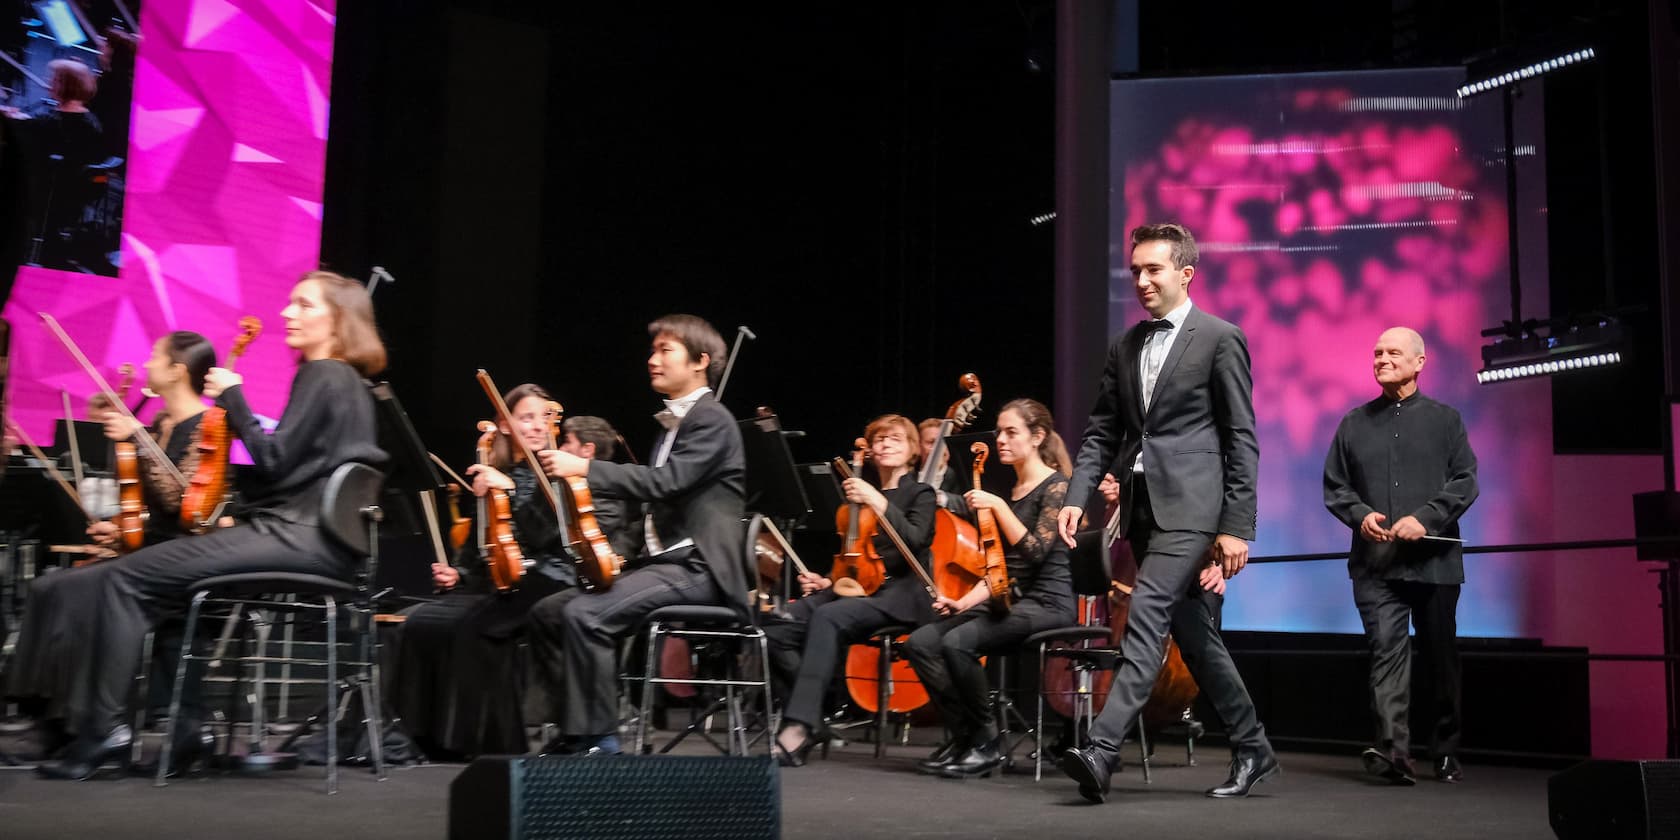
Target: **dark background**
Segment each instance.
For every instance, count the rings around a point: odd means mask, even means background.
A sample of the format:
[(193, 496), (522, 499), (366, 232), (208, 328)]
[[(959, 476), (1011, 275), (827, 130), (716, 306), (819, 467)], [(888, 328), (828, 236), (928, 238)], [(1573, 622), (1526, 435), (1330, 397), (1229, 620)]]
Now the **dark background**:
[[(329, 267), (360, 276), (379, 263), (399, 279), (376, 295), (392, 357), (390, 375), (428, 445), (458, 466), (468, 460), (475, 422), (489, 413), (472, 373), (485, 366), (504, 390), (527, 379), (547, 386), (571, 413), (608, 417), (644, 455), (658, 401), (645, 381), (646, 322), (665, 312), (689, 311), (710, 319), (729, 341), (742, 323), (760, 335), (745, 345), (724, 401), (741, 417), (766, 404), (809, 435), (794, 451), (804, 461), (842, 454), (870, 417), (893, 410), (918, 418), (944, 412), (962, 371), (978, 372), (987, 392), (983, 428), (1010, 397), (1052, 398), (1053, 227), (1028, 221), (1054, 208), (1054, 4), (1048, 0), (698, 5), (365, 0), (339, 8), (322, 258)], [(1134, 53), (1122, 48), (1114, 70), (1147, 74), (1214, 74), (1457, 64), (1500, 46), (1595, 32), (1608, 58), (1547, 80), (1553, 312), (1602, 308), (1611, 277), (1617, 305), (1656, 305), (1649, 74), (1642, 2), (1301, 2), (1285, 6), (1188, 0), (1138, 3)], [(1634, 365), (1590, 379), (1556, 380), (1556, 442), (1561, 451), (1651, 451), (1660, 447), (1661, 343), (1654, 316), (1633, 316), (1644, 329)], [(1603, 225), (1604, 196), (1616, 210), (1612, 225)]]

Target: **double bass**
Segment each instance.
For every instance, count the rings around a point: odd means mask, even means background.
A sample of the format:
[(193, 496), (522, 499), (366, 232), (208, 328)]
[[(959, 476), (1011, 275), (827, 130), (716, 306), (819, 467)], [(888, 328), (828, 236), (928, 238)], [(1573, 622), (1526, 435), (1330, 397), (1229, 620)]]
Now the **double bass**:
[[(984, 575), (985, 561), (975, 524), (940, 506), (935, 513), (935, 531), (931, 551), (933, 562), (933, 575), (941, 595), (953, 600), (963, 597)], [(974, 373), (964, 373), (958, 383), (969, 395), (952, 403), (939, 427), (939, 434), (918, 477), (919, 482), (932, 486), (940, 464), (945, 455), (946, 437), (970, 426), (978, 412), (981, 399), (981, 383)]]
[[(213, 526), (226, 502), (228, 495), (228, 465), (231, 441), (225, 409), (212, 405), (205, 410), (200, 420), (194, 444), (198, 455), (198, 461), (191, 480), (185, 488), (180, 511), (181, 525), (193, 534), (202, 534)], [(239, 330), (225, 359), (223, 367), (232, 371), (251, 343), (262, 331), (262, 322), (258, 317), (248, 315), (239, 319)]]

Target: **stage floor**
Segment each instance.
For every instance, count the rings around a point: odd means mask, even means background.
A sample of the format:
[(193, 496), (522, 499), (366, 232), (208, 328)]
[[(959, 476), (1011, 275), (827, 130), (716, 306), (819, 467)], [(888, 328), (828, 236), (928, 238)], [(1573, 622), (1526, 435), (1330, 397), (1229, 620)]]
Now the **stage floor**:
[[(1117, 777), (1109, 803), (1093, 807), (1079, 798), (1073, 784), (1049, 767), (1043, 781), (1033, 782), (1030, 761), (1019, 761), (1016, 771), (992, 779), (944, 780), (918, 775), (913, 765), (927, 747), (895, 747), (887, 759), (874, 760), (869, 744), (853, 744), (799, 769), (782, 770), (784, 837), (805, 840), (814, 838), (935, 837), (1051, 839), (1114, 836), (1161, 838), (1540, 838), (1552, 836), (1546, 820), (1546, 770), (1469, 765), (1463, 784), (1447, 785), (1427, 780), (1410, 789), (1375, 784), (1362, 774), (1357, 757), (1283, 753), (1283, 775), (1243, 801), (1210, 801), (1201, 792), (1225, 778), (1225, 750), (1213, 744), (1198, 750), (1199, 767), (1187, 767), (1181, 746), (1162, 744), (1151, 785), (1145, 785), (1135, 764)], [(339, 796), (324, 796), (320, 767), (262, 778), (210, 775), (154, 789), (148, 780), (133, 777), (76, 784), (38, 780), (28, 769), (0, 768), (0, 839), (9, 840), (74, 837), (121, 838), (399, 838), (409, 840), (446, 837), (449, 784), (463, 765), (437, 764), (395, 769), (382, 784), (360, 769), (344, 768)]]

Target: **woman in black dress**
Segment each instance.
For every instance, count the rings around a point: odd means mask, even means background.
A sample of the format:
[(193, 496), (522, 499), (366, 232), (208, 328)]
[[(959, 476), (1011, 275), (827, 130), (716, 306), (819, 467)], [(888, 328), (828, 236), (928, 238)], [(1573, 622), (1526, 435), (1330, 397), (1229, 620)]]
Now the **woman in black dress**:
[[(67, 740), (64, 721), (75, 717), (76, 709), (68, 707), (77, 660), (84, 658), (93, 616), (84, 608), (96, 598), (103, 577), (112, 566), (103, 562), (44, 574), (32, 582), (13, 658), (5, 674), (4, 695), (17, 701), (25, 715), (36, 719), (43, 756), (55, 751)], [(159, 339), (144, 367), (147, 386), (166, 406), (154, 420), (150, 433), (180, 474), (189, 477), (199, 467), (198, 430), (204, 407), (201, 398), (205, 377), (216, 361), (214, 347), (197, 332), (179, 331)], [(147, 512), (144, 535), (145, 545), (154, 545), (184, 535), (179, 516), (185, 488), (143, 448), (138, 448), (142, 492)], [(106, 436), (117, 442), (132, 441), (137, 431), (128, 418), (114, 412), (105, 420)], [(88, 534), (95, 544), (113, 548), (121, 535), (115, 522), (101, 521), (89, 525)]]
[[(244, 397), (240, 375), (214, 367), (206, 377), (206, 391), (226, 410), (229, 430), (242, 440), (253, 460), (259, 485), (248, 491), (241, 522), (231, 528), (148, 547), (111, 565), (87, 611), (96, 623), (90, 630), (89, 657), (77, 679), (75, 738), (58, 763), (36, 768), (44, 777), (81, 780), (92, 777), (107, 760), (127, 761), (133, 735), (123, 721), (128, 692), (146, 632), (186, 608), (190, 586), (208, 577), (245, 572), (294, 572), (354, 579), (359, 561), (330, 538), (319, 524), (322, 489), (333, 472), (345, 463), (384, 464), (387, 455), (378, 447), (374, 401), (363, 378), (384, 369), (386, 354), (375, 325), (371, 298), (359, 283), (329, 272), (311, 272), (294, 287), (284, 311), (287, 344), (301, 357), (285, 410), (274, 433), (265, 433)], [(187, 740), (175, 746), (184, 765), (202, 748), (195, 721), (175, 725)]]
[(824, 697), (841, 657), (851, 644), (863, 641), (881, 628), (896, 624), (919, 625), (934, 618), (933, 604), (920, 579), (907, 564), (913, 561), (930, 570), (937, 504), (933, 487), (919, 483), (912, 474), (920, 456), (917, 425), (901, 415), (886, 415), (871, 422), (864, 433), (879, 477), (879, 488), (857, 475), (842, 484), (847, 501), (867, 506), (896, 529), (915, 557), (904, 558), (882, 528), (873, 541), (888, 577), (874, 593), (859, 597), (839, 597), (830, 579), (807, 573), (799, 580), (806, 594), (789, 607), (789, 620), (765, 625), (771, 643), (773, 675), (785, 686), (791, 679), (792, 689), (783, 707), (784, 726), (778, 736), (776, 755), (784, 766), (801, 766), (811, 747), (822, 739)]
[[(566, 552), (554, 508), (547, 503), (530, 468), (513, 456), (512, 435), (534, 451), (547, 449), (550, 396), (538, 386), (524, 383), (504, 395), (515, 427), (500, 429), (489, 464), (468, 467), (476, 497), (495, 489), (508, 493), (515, 539), (530, 564), (516, 590), (499, 594), (492, 591), (474, 539), (465, 544), (455, 565), (433, 564), (433, 582), (444, 596), (410, 610), (402, 627), (391, 698), (408, 732), (431, 758), (457, 759), (486, 754), (517, 754), (529, 750), (523, 711), (525, 681), (516, 647), (532, 603), (577, 585), (576, 568)], [(559, 449), (589, 459), (611, 459), (617, 433), (599, 417), (568, 417)], [(630, 522), (619, 500), (596, 498), (597, 520), (620, 556), (634, 556), (640, 522)]]
[(1065, 550), (1057, 536), (1057, 518), (1064, 504), (1071, 460), (1048, 411), (1040, 402), (1020, 398), (1005, 405), (998, 413), (996, 445), (998, 460), (1014, 468), (1016, 481), (1008, 500), (982, 490), (969, 490), (966, 499), (972, 510), (990, 510), (997, 521), (1014, 596), (1014, 608), (1003, 614), (988, 609), (993, 596), (984, 580), (957, 601), (940, 597), (934, 608), (944, 617), (913, 632), (907, 642), (907, 656), (939, 710), (952, 737), (919, 766), (924, 771), (954, 777), (988, 774), (1003, 761), (997, 724), (988, 703), (989, 690), (982, 655), (1012, 650), (1035, 632), (1074, 623), (1075, 604)]

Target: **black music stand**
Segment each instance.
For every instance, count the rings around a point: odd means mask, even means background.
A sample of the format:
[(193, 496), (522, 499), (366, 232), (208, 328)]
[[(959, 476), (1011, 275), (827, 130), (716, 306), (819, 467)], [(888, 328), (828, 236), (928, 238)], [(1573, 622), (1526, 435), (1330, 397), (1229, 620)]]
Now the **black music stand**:
[(87, 518), (74, 501), (57, 486), (35, 459), (13, 456), (0, 481), (0, 532), (13, 533), (51, 544), (79, 544), (89, 542), (86, 534)]
[[(385, 518), (381, 528), (381, 561), (378, 568), (378, 580), (369, 584), (376, 591), (391, 589), (400, 595), (429, 599), (433, 594), (431, 563), (435, 553), (422, 504), (422, 492), (431, 491), (435, 502), (447, 491), (413, 425), (389, 383), (380, 382), (369, 389), (375, 399), (379, 445), (391, 459), (385, 466), (386, 478), (381, 498)], [(440, 530), (449, 527), (441, 508), (434, 504)], [(415, 562), (416, 557), (423, 558), (424, 562)]]
[[(757, 512), (772, 520), (784, 534), (790, 534), (807, 519), (812, 509), (809, 497), (799, 469), (794, 462), (778, 417), (774, 413), (739, 422), (747, 471), (746, 478), (746, 507), (749, 512)], [(793, 575), (784, 570), (781, 578), (783, 602), (791, 597)]]
[[(111, 469), (111, 455), (112, 447), (109, 440), (104, 436), (104, 424), (92, 421), (74, 420), (74, 432), (82, 460), (89, 470), (107, 472)], [(54, 420), (54, 432), (53, 443), (45, 452), (58, 459), (70, 452), (69, 437), (67, 431), (67, 422), (63, 417)]]

